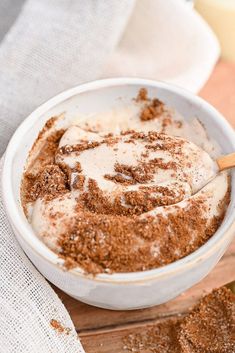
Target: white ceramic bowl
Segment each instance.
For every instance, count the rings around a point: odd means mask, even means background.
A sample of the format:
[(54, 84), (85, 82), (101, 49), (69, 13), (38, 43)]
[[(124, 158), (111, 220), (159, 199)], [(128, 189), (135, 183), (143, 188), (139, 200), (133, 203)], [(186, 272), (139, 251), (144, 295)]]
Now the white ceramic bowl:
[[(84, 274), (78, 268), (65, 272), (58, 263), (62, 261), (36, 237), (23, 212), (20, 202), (20, 187), (22, 175), (28, 153), (40, 130), (48, 119), (63, 112), (69, 117), (74, 117), (78, 112), (87, 114), (106, 110), (112, 107), (121, 107), (126, 100), (133, 98), (141, 87), (147, 87), (150, 95), (157, 96), (188, 119), (196, 116), (202, 121), (209, 135), (219, 142), (225, 154), (235, 150), (235, 135), (233, 130), (222, 116), (211, 106), (201, 99), (179, 88), (164, 83), (147, 80), (130, 78), (121, 78), (96, 81), (73, 88), (54, 97), (34, 111), (19, 127), (10, 141), (5, 156), (2, 178), (4, 204), (11, 224), (17, 238), (25, 252), (41, 273), (51, 282), (70, 295), (84, 302), (100, 307), (112, 309), (132, 309), (148, 307), (166, 302), (175, 297), (198, 282), (209, 273), (222, 256), (231, 241), (235, 231), (235, 174), (232, 172), (232, 193), (231, 202), (224, 221), (214, 236), (204, 245), (196, 251), (184, 258), (164, 267), (142, 272), (130, 273), (101, 274), (93, 278)], [(120, 97), (126, 97), (123, 101)]]

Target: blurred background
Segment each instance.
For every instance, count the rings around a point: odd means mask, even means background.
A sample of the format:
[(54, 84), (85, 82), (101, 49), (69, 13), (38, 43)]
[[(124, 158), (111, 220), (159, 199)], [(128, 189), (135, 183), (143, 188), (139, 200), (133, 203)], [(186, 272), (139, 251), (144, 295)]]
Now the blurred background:
[[(218, 38), (219, 39), (222, 51), (222, 57), (226, 58), (226, 59), (235, 61), (235, 44), (234, 46), (235, 38), (235, 0), (181, 0), (187, 2), (191, 6), (195, 5), (196, 9), (209, 24), (212, 28)], [(2, 39), (16, 19), (19, 14), (21, 9), (23, 5), (27, 0), (1, 0), (0, 5), (0, 41)]]
[(208, 23), (211, 27), (216, 35), (220, 43), (221, 47), (221, 54), (222, 58), (235, 62), (235, 0), (195, 0), (196, 9), (203, 17)]

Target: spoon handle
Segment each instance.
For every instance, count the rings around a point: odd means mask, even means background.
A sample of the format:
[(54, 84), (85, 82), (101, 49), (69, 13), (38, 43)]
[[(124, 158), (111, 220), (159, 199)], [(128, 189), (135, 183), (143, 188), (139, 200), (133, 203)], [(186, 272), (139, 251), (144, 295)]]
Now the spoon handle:
[(217, 163), (220, 171), (234, 167), (235, 167), (235, 152), (230, 154), (229, 154), (221, 157), (217, 159)]
[(229, 289), (235, 294), (235, 281), (233, 281), (231, 282), (226, 284), (225, 286)]

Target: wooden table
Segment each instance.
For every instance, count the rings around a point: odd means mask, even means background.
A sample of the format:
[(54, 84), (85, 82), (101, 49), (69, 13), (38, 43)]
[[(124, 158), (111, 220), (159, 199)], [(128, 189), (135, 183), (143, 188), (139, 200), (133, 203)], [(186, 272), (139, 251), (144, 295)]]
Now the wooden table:
[[(87, 353), (112, 353), (127, 352), (123, 350), (122, 337), (130, 333), (142, 331), (155, 323), (165, 319), (167, 317), (173, 317), (179, 313), (183, 313), (198, 300), (199, 297), (212, 289), (235, 279), (235, 239), (226, 253), (211, 273), (201, 282), (175, 299), (166, 304), (147, 309), (131, 311), (112, 311), (100, 309), (87, 305), (73, 299), (58, 289), (56, 291), (64, 303), (70, 314), (81, 339), (83, 345)], [(217, 65), (209, 80), (200, 93), (200, 95), (214, 105), (229, 121), (235, 128), (235, 64), (228, 63), (220, 61)]]

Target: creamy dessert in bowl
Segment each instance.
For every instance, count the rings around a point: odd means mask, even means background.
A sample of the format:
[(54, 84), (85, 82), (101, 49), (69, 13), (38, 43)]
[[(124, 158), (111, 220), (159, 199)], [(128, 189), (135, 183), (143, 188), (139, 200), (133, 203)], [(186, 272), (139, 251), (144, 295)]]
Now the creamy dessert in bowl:
[(145, 88), (141, 88), (135, 100), (123, 110), (117, 111), (114, 121), (112, 110), (106, 113), (106, 120), (101, 115), (72, 120), (63, 130), (56, 127), (64, 117), (50, 119), (38, 137), (29, 155), (27, 168), (23, 178), (21, 198), (26, 214), (37, 236), (63, 259), (67, 268), (80, 267), (88, 274), (145, 271), (169, 264), (195, 251), (211, 237), (221, 224), (229, 202), (229, 181), (227, 172), (218, 173), (213, 157), (218, 153), (203, 127), (197, 120), (197, 131), (192, 127), (191, 136), (194, 132), (199, 139), (197, 143), (203, 145), (208, 151), (181, 136), (185, 136), (190, 129), (183, 117), (156, 98), (149, 99)]
[[(141, 308), (166, 302), (202, 279), (215, 265), (226, 249), (234, 234), (234, 190), (226, 172), (218, 173), (214, 160), (220, 155), (232, 152), (235, 148), (234, 133), (221, 115), (204, 101), (182, 90), (163, 83), (137, 79), (112, 79), (98, 81), (76, 87), (50, 100), (30, 115), (17, 130), (8, 147), (5, 158), (2, 177), (4, 203), (12, 226), (21, 245), (32, 261), (47, 279), (72, 296), (90, 304), (111, 309), (128, 309)], [(145, 91), (141, 87), (146, 87), (149, 97)]]

